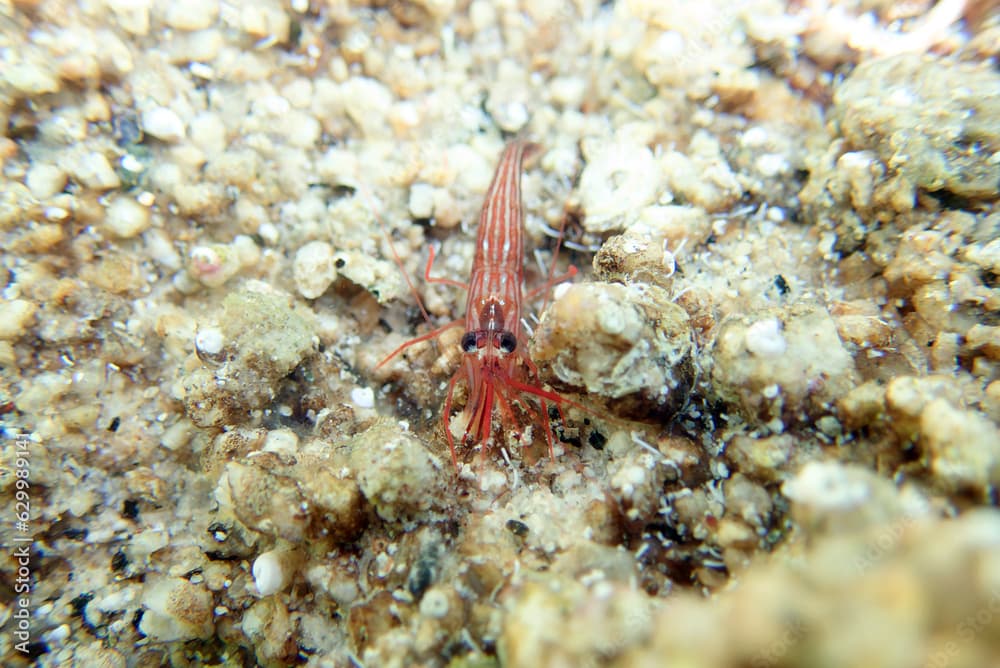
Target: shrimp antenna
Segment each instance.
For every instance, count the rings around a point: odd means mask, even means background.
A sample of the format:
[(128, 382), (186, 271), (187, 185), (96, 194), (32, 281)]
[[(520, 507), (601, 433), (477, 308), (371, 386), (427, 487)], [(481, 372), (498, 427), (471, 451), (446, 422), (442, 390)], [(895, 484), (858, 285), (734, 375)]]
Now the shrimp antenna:
[(391, 233), (385, 224), (376, 206), (375, 198), (359, 178), (357, 188), (368, 204), (369, 208), (387, 243), (395, 263), (402, 274), (410, 292), (415, 299), (419, 309), (424, 319), (429, 325), (433, 323), (414, 284), (404, 266), (393, 241)]

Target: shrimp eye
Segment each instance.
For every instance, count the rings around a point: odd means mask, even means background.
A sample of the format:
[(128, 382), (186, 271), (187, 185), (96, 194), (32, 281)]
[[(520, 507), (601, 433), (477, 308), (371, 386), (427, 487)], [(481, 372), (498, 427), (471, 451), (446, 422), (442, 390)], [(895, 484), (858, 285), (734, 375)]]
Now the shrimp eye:
[(462, 338), (460, 343), (462, 351), (466, 353), (472, 353), (476, 352), (478, 347), (477, 342), (477, 337), (475, 333), (470, 331), (465, 333)]
[(499, 337), (498, 348), (502, 353), (508, 354), (514, 352), (517, 346), (517, 338), (510, 332), (506, 331), (501, 333)]

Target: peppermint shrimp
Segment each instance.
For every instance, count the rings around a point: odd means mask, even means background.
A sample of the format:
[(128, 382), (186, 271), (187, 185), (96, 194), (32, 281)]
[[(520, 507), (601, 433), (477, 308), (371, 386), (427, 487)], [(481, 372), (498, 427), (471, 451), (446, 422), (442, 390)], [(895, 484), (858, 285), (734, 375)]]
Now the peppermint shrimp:
[[(537, 145), (516, 140), (506, 146), (486, 195), (480, 215), (474, 259), (468, 284), (429, 276), (434, 254), (432, 248), (425, 273), (425, 280), (468, 289), (461, 346), (461, 364), (449, 381), (442, 419), (454, 467), (459, 468), (451, 422), (456, 385), (464, 381), (469, 392), (465, 413), (468, 417), (462, 440), (487, 445), (494, 431), (494, 408), (498, 409), (503, 425), (517, 424), (514, 403), (532, 423), (543, 422), (550, 456), (554, 458), (554, 437), (548, 419), (548, 407), (551, 402), (562, 414), (562, 404), (579, 405), (556, 393), (542, 388), (537, 368), (528, 354), (528, 339), (522, 324), (522, 303), (536, 297), (554, 283), (575, 276), (575, 267), (571, 267), (566, 275), (548, 280), (540, 290), (524, 293), (523, 212), (520, 181), (523, 160)], [(433, 331), (404, 343), (377, 364), (377, 369), (411, 345), (434, 338), (446, 330), (462, 324), (464, 320), (456, 320)], [(538, 408), (516, 399), (518, 395), (531, 395), (537, 400)]]

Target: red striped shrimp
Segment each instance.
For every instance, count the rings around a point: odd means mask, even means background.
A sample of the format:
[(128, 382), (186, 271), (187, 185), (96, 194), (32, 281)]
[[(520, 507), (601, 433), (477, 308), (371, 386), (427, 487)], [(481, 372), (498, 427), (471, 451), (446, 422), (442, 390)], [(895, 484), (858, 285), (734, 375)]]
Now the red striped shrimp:
[[(377, 369), (411, 345), (434, 338), (446, 330), (464, 323), (464, 333), (460, 342), (462, 357), (460, 366), (449, 381), (442, 419), (454, 467), (459, 468), (454, 436), (451, 429), (452, 411), (456, 385), (466, 383), (468, 398), (464, 412), (468, 419), (461, 441), (487, 445), (494, 432), (494, 412), (498, 412), (503, 425), (518, 425), (515, 403), (532, 424), (543, 423), (550, 456), (554, 457), (554, 438), (548, 419), (548, 407), (550, 403), (561, 411), (562, 404), (577, 404), (541, 386), (537, 368), (528, 355), (528, 339), (522, 324), (522, 304), (548, 289), (553, 283), (574, 276), (574, 267), (564, 276), (548, 280), (541, 290), (524, 293), (523, 212), (520, 181), (523, 159), (536, 145), (518, 141), (507, 144), (488, 190), (480, 215), (474, 259), (468, 284), (430, 277), (433, 249), (425, 271), (425, 280), (467, 288), (466, 316), (403, 344), (379, 363)], [(537, 407), (516, 399), (522, 395), (534, 397)]]

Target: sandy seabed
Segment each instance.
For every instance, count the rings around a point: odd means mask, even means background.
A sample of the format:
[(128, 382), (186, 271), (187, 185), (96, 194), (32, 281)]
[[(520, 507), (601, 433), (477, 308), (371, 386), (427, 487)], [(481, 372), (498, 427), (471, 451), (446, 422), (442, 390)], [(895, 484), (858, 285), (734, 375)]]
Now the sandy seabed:
[[(3, 666), (401, 666), (970, 667), (1000, 666), (1000, 76), (997, 2), (540, 0), (279, 1), (0, 0), (0, 420), (0, 655)], [(464, 315), (465, 292), (423, 279), (430, 247), (437, 250), (432, 275), (463, 283), (470, 273), (480, 206), (505, 143), (516, 138), (539, 144), (522, 174), (527, 291), (545, 283), (562, 229), (555, 273), (576, 265), (579, 275), (524, 307), (526, 347), (550, 406), (529, 393), (498, 400), (489, 447), (462, 442), (469, 389), (458, 382), (451, 422), (459, 447), (455, 471), (440, 418), (464, 332), (454, 327), (378, 365), (396, 347)]]

